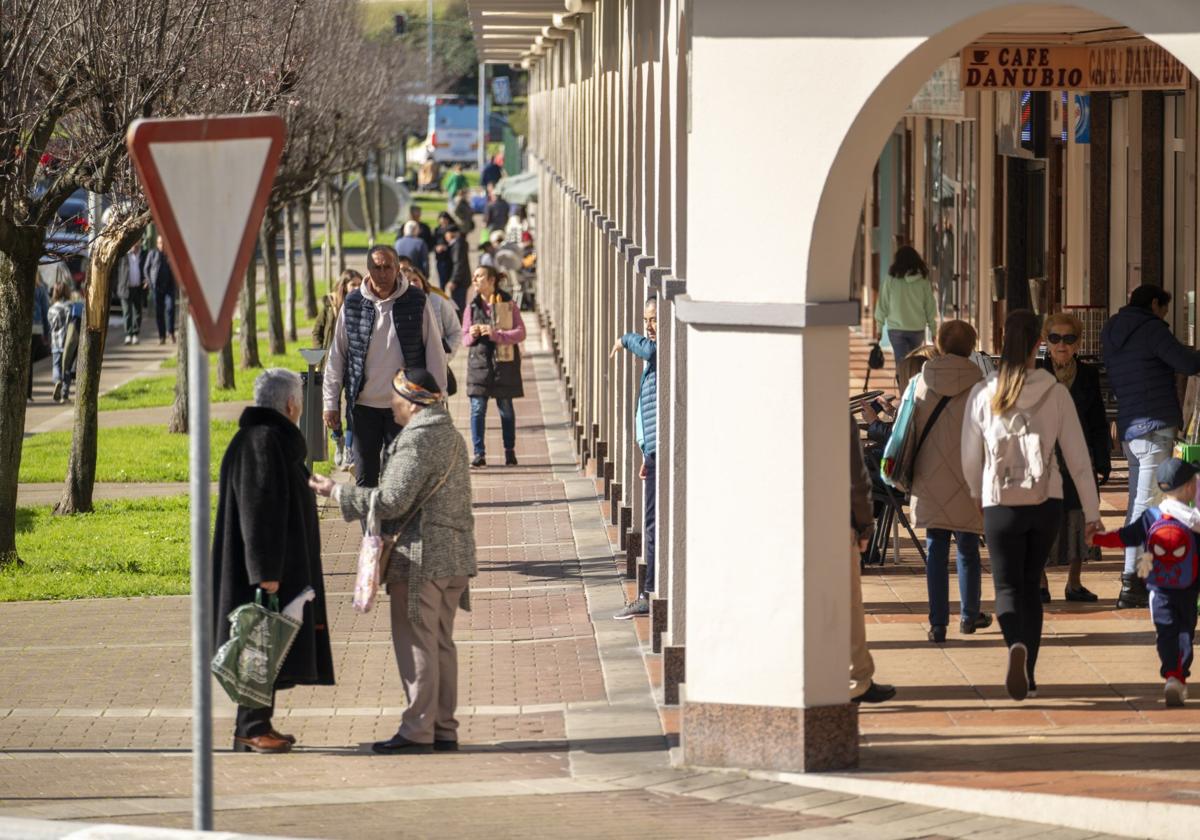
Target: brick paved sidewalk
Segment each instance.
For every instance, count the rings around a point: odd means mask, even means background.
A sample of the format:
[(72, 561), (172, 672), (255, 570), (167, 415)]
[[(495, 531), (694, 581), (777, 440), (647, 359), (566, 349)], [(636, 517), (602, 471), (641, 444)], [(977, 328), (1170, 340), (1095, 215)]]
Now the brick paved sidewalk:
[[(527, 396), (517, 402), (519, 467), (477, 472), (474, 486), (481, 573), (474, 583), (474, 610), (458, 622), (463, 752), (396, 759), (369, 754), (368, 742), (391, 735), (404, 700), (392, 657), (386, 606), (362, 617), (349, 607), (359, 529), (325, 514), (322, 534), (338, 682), (335, 687), (301, 688), (280, 694), (278, 726), (299, 736), (301, 747), (287, 757), (246, 755), (229, 752), (233, 706), (220, 699), (214, 724), (218, 829), (325, 837), (607, 838), (621, 832), (692, 838), (794, 837), (897, 838), (968, 836), (1084, 838), (1102, 835), (993, 817), (836, 791), (779, 780), (671, 768), (668, 737), (655, 704), (656, 657), (643, 655), (644, 623), (611, 621), (625, 596), (595, 486), (576, 469), (562, 394), (535, 325), (531, 325), (524, 370)], [(188, 601), (187, 597), (0, 604), (0, 817), (64, 819), (186, 827), (190, 820)], [(868, 728), (866, 757), (871, 763), (877, 742), (901, 754), (907, 746), (936, 741), (923, 725), (889, 741), (887, 727)], [(898, 672), (906, 654), (883, 648), (881, 670)], [(460, 395), (451, 406), (465, 434), (467, 401)], [(498, 419), (492, 416), (488, 451), (499, 452)], [(951, 769), (964, 753), (949, 752)]]

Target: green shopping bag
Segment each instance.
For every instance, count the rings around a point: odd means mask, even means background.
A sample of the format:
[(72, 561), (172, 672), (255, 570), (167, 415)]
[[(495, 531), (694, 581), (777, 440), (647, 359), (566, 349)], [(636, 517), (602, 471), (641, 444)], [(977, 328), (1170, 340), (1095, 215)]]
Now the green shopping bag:
[(231, 626), (230, 639), (216, 652), (211, 665), (212, 671), (231, 699), (240, 705), (253, 708), (264, 708), (271, 705), (274, 685), (284, 660), (299, 632), (302, 623), (280, 612), (278, 595), (270, 594), (269, 607), (262, 606), (263, 590), (257, 589), (254, 603), (241, 605), (228, 616)]

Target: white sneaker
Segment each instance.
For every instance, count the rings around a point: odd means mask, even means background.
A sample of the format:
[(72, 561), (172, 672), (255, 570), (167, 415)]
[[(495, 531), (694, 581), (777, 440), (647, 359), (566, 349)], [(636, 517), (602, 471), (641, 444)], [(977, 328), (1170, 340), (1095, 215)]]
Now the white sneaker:
[(1167, 707), (1178, 707), (1183, 706), (1187, 699), (1187, 688), (1185, 684), (1176, 677), (1172, 676), (1167, 679), (1164, 689), (1165, 701)]
[(139, 336), (135, 335), (132, 338), (132, 344), (136, 345), (140, 343), (140, 339)]
[(124, 339), (124, 344), (128, 345), (132, 344), (132, 337), (127, 335)]

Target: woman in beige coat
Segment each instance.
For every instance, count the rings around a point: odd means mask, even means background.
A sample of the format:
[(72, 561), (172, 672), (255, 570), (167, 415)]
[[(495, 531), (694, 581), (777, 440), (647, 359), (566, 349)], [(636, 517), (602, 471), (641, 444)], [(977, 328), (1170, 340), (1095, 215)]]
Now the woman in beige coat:
[(934, 643), (944, 642), (949, 621), (949, 546), (952, 533), (957, 546), (957, 570), (960, 598), (960, 631), (966, 635), (991, 624), (991, 617), (980, 611), (981, 568), (979, 546), (983, 525), (982, 510), (972, 498), (963, 474), (961, 452), (961, 430), (969, 392), (982, 377), (980, 369), (969, 357), (976, 344), (976, 333), (970, 324), (958, 319), (942, 323), (936, 338), (937, 355), (925, 364), (914, 389), (914, 433), (921, 442), (914, 462), (911, 509), (915, 527), (926, 528), (927, 556), (926, 570), (930, 627), (927, 638)]

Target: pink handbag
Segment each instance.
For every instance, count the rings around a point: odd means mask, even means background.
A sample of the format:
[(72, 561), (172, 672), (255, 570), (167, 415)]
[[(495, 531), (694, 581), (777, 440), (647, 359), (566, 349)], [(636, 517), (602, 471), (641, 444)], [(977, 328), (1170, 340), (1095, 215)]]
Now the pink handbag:
[(360, 613), (368, 613), (375, 604), (381, 582), (386, 572), (386, 564), (393, 543), (380, 535), (380, 527), (376, 507), (379, 491), (372, 491), (368, 509), (367, 527), (361, 542), (357, 565), (357, 573), (353, 599), (353, 608)]

